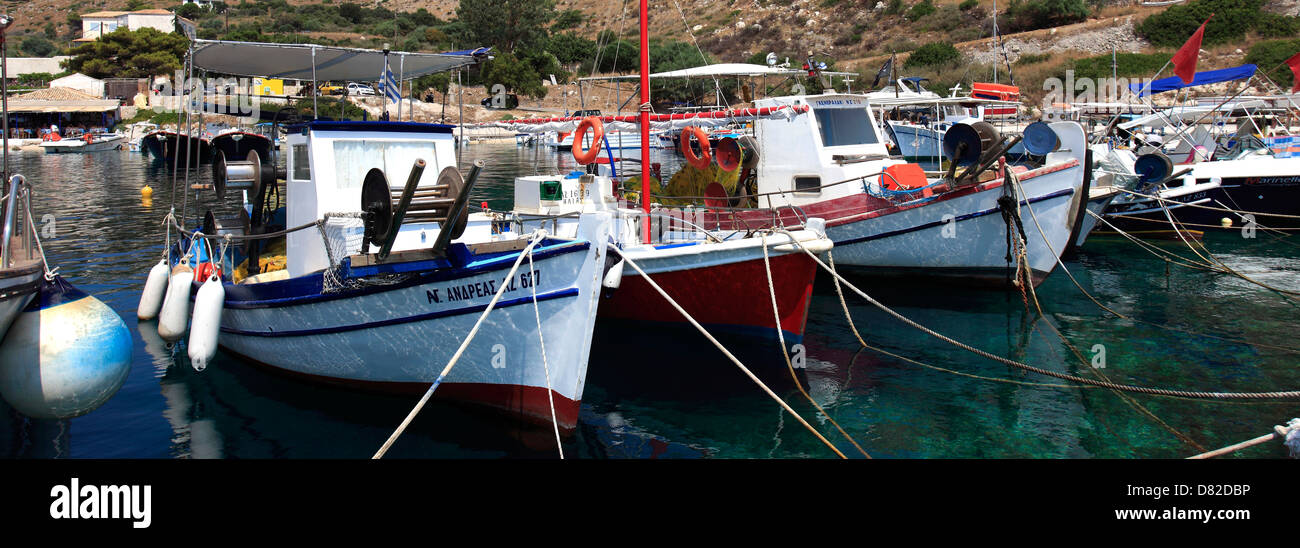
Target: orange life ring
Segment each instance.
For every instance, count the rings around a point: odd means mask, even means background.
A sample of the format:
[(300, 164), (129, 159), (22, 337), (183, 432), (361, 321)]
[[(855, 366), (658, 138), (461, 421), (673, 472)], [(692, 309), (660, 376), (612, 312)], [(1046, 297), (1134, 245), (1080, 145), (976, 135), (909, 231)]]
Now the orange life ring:
[(83, 139), (86, 144), (90, 144), (93, 143), (93, 134), (89, 133), (85, 133), (87, 134), (84, 134)]
[[(683, 129), (680, 137), (681, 145), (681, 151), (690, 165), (700, 170), (708, 169), (711, 159), (711, 147), (707, 135), (702, 128), (694, 126), (689, 126)], [(695, 155), (690, 145), (690, 135), (694, 135), (700, 147), (701, 153), (698, 157)]]
[[(594, 161), (600, 152), (603, 135), (603, 125), (599, 118), (592, 116), (588, 116), (581, 121), (573, 135), (573, 144), (571, 148), (575, 160), (581, 164), (588, 164)], [(588, 128), (593, 131), (592, 136), (593, 146), (583, 151), (582, 146)]]

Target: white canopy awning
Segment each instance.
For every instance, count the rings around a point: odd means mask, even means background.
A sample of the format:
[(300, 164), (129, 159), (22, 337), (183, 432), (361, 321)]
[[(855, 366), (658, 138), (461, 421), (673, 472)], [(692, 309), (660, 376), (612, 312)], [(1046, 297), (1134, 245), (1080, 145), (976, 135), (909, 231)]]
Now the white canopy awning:
[[(749, 76), (784, 76), (805, 75), (806, 71), (795, 69), (740, 63), (721, 63), (671, 71), (650, 74), (649, 78), (653, 79), (674, 78), (707, 78)], [(579, 81), (620, 81), (639, 80), (639, 75), (623, 75), (619, 76), (587, 77)], [(818, 74), (833, 76), (856, 76), (856, 73), (823, 71)]]
[[(383, 70), (385, 53), (380, 50), (324, 46), (311, 44), (287, 44), (202, 40), (194, 40), (194, 66), (200, 69), (238, 76), (327, 81), (370, 81), (379, 79)], [(486, 48), (435, 54), (390, 51), (387, 55), (390, 67), (395, 75), (407, 80), (472, 64), (488, 57)]]

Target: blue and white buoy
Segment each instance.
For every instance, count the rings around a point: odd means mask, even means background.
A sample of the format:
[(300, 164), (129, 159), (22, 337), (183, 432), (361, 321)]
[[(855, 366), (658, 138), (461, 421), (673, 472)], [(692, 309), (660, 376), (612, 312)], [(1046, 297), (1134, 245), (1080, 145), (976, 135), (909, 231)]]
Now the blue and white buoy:
[(116, 393), (128, 375), (132, 351), (132, 338), (123, 320), (103, 302), (75, 288), (57, 274), (53, 279), (43, 281), (38, 295), (17, 318), (0, 344), (0, 395), (14, 408), (28, 417), (43, 419), (64, 419), (83, 415), (99, 407)]

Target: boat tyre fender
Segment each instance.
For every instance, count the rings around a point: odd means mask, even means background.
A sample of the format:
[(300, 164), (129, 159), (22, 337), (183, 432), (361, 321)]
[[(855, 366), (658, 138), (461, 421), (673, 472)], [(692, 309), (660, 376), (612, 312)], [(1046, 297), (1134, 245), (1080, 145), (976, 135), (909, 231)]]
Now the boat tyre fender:
[[(681, 151), (688, 163), (697, 169), (702, 170), (708, 169), (711, 159), (711, 149), (707, 135), (702, 128), (694, 126), (688, 126), (682, 130), (680, 139), (681, 145)], [(690, 145), (690, 135), (694, 135), (699, 145), (701, 151), (700, 155), (696, 156)]]
[[(603, 137), (603, 125), (600, 119), (594, 116), (588, 116), (580, 122), (573, 136), (573, 145), (571, 149), (575, 160), (581, 164), (588, 164), (594, 161), (599, 154)], [(592, 147), (583, 151), (583, 144), (587, 130), (592, 130)]]

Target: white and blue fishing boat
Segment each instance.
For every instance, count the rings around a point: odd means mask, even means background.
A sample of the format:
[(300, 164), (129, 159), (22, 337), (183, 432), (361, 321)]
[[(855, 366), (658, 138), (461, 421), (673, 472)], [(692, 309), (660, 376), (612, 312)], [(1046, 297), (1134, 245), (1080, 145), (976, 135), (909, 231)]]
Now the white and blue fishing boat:
[[(401, 392), (423, 392), (437, 382), (439, 398), (484, 405), (568, 429), (577, 423), (611, 222), (608, 216), (587, 216), (575, 238), (557, 238), (541, 232), (462, 235), (468, 215), (467, 200), (479, 170), (476, 166), (464, 180), (457, 169), (452, 126), (404, 122), (312, 122), (289, 127), (283, 189), (258, 158), (219, 162), (213, 189), (222, 198), (227, 188), (241, 190), (249, 224), (228, 229), (212, 214), (172, 250), (170, 284), (183, 284), (169, 290), (161, 306), (159, 331), (164, 337), (179, 338), (186, 328), (186, 308), (193, 302), (193, 325), (189, 327), (189, 353), (196, 368), (207, 366), (217, 345), (232, 354), (297, 376), (346, 386)], [(232, 51), (259, 50), (259, 59), (278, 58), (261, 76), (292, 77), (269, 68), (314, 66), (322, 80), (356, 80), (383, 67), (383, 52), (303, 45), (200, 42), (194, 57), (201, 67), (245, 75), (238, 66), (223, 66)], [(464, 52), (453, 54), (404, 54), (407, 79), (475, 63), (476, 55)], [(180, 323), (170, 321), (180, 309)]]

